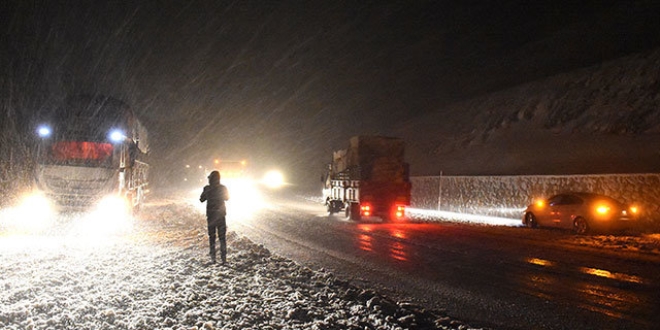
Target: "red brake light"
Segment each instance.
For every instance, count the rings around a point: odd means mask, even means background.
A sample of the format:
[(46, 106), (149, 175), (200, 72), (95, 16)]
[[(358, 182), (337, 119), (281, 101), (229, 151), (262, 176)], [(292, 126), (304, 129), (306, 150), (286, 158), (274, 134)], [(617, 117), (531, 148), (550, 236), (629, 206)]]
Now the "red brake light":
[(364, 216), (370, 216), (371, 214), (371, 209), (370, 205), (362, 205), (361, 208), (361, 214)]
[(397, 205), (395, 213), (396, 218), (400, 218), (404, 217), (405, 213), (405, 206), (401, 205)]

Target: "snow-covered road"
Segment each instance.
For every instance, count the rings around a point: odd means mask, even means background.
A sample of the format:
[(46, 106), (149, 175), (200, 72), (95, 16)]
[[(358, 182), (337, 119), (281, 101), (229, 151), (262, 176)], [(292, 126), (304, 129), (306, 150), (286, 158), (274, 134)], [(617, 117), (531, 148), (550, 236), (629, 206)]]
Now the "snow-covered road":
[(160, 202), (148, 205), (132, 227), (116, 233), (108, 233), (102, 228), (91, 234), (70, 234), (64, 231), (50, 234), (12, 234), (6, 231), (0, 232), (0, 274), (0, 328), (7, 329), (470, 329), (464, 323), (448, 317), (441, 311), (431, 311), (405, 301), (396, 301), (372, 290), (361, 289), (324, 271), (313, 270), (290, 260), (271, 254), (269, 250), (231, 232), (229, 236), (229, 266), (208, 263), (204, 216), (197, 209), (184, 203)]

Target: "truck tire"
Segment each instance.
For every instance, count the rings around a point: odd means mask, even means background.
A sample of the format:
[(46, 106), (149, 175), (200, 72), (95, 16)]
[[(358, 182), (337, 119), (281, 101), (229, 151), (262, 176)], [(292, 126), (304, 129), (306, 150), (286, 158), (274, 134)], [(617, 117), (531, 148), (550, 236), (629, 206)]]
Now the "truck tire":
[(362, 220), (361, 219), (360, 212), (360, 207), (359, 203), (349, 203), (346, 207), (345, 212), (347, 220), (358, 221)]
[(335, 200), (329, 200), (327, 204), (327, 210), (329, 214), (330, 215), (331, 215), (338, 212), (342, 207), (343, 206), (341, 201)]
[(327, 202), (326, 200), (327, 212), (330, 214), (328, 215), (332, 215), (336, 212), (335, 211), (333, 204), (334, 204), (333, 201), (329, 200)]
[(135, 215), (140, 213), (142, 205), (144, 201), (144, 194), (142, 188), (138, 188), (136, 191), (135, 196), (136, 199), (133, 208), (133, 214)]

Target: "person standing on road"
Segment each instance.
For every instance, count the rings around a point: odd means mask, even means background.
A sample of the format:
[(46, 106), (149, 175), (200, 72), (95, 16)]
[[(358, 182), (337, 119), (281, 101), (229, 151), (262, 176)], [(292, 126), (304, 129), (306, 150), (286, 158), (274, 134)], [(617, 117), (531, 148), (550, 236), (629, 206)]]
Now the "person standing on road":
[(226, 264), (226, 210), (225, 201), (229, 200), (229, 194), (226, 186), (220, 184), (220, 173), (217, 171), (212, 171), (208, 177), (209, 185), (205, 186), (200, 197), (201, 202), (207, 202), (206, 209), (210, 252), (210, 256), (213, 263), (216, 263), (216, 250), (215, 246), (216, 232), (220, 243), (220, 250), (222, 263)]

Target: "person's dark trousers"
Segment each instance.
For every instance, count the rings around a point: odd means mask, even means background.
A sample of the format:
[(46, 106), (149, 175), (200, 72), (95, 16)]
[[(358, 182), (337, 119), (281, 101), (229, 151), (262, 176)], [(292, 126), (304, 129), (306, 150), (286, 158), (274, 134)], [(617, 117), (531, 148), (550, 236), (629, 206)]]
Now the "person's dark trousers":
[(216, 236), (216, 231), (220, 246), (221, 259), (224, 264), (226, 261), (226, 222), (224, 217), (219, 217), (221, 218), (212, 219), (216, 221), (209, 221), (208, 230), (209, 239), (210, 255), (213, 262), (215, 262), (216, 258), (216, 248), (215, 244)]

